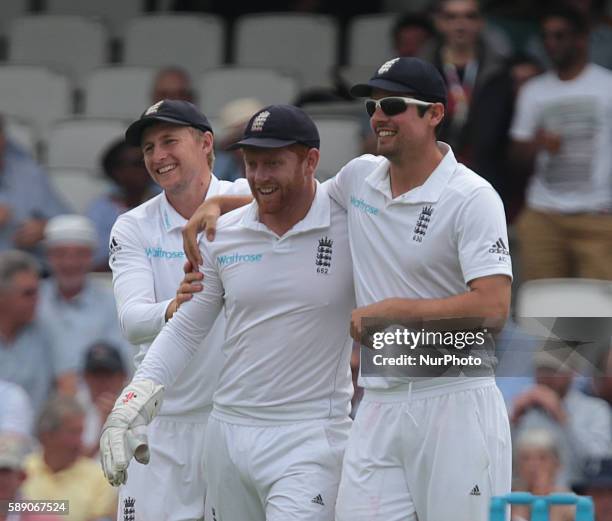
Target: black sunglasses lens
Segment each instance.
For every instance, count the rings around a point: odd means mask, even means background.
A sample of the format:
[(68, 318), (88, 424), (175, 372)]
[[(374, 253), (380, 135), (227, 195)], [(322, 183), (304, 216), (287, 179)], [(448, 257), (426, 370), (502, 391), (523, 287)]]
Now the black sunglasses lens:
[(393, 116), (401, 113), (405, 111), (407, 107), (406, 103), (403, 99), (399, 98), (385, 98), (380, 101), (381, 108), (384, 113), (388, 116)]
[(374, 113), (376, 109), (376, 102), (372, 100), (367, 100), (365, 103), (366, 110), (369, 116), (371, 117)]

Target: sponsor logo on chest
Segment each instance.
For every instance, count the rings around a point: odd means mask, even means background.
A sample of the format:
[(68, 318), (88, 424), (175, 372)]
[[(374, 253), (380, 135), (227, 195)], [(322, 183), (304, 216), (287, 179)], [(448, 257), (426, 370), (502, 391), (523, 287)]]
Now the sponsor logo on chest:
[(239, 263), (258, 263), (262, 261), (263, 257), (263, 253), (242, 253), (236, 252), (231, 254), (225, 255), (219, 255), (217, 258), (217, 262), (220, 266), (224, 267)]
[(185, 253), (180, 250), (165, 250), (160, 247), (146, 247), (145, 252), (148, 258), (169, 259), (174, 259), (181, 258), (181, 259), (185, 257)]
[(367, 214), (374, 215), (378, 215), (380, 212), (379, 208), (372, 206), (362, 199), (356, 198), (355, 196), (351, 196), (350, 201), (352, 206), (361, 211)]

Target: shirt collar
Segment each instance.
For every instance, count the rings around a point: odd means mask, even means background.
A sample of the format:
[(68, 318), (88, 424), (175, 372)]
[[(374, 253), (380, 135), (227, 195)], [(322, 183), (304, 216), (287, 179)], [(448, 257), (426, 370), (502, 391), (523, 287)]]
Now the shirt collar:
[[(331, 220), (331, 201), (326, 191), (322, 189), (319, 182), (315, 180), (316, 184), (316, 192), (311, 206), (306, 216), (282, 236), (283, 238), (316, 229), (329, 227)], [(240, 221), (240, 225), (246, 228), (257, 231), (263, 231), (267, 233), (276, 235), (266, 225), (259, 221), (257, 204), (254, 200), (248, 206)]]
[[(438, 147), (444, 155), (442, 159), (438, 165), (423, 184), (397, 197), (396, 201), (407, 203), (434, 203), (438, 201), (450, 178), (457, 168), (458, 163), (450, 146), (442, 142), (438, 142)], [(365, 180), (372, 188), (382, 193), (389, 199), (393, 199), (391, 191), (389, 172), (389, 162), (385, 159)]]
[[(178, 228), (182, 228), (186, 225), (188, 220), (179, 214), (170, 203), (167, 198), (166, 193), (162, 191), (161, 198), (161, 216), (165, 230), (168, 232), (172, 231)], [(221, 184), (219, 181), (212, 173), (208, 189), (206, 194), (205, 199), (219, 194)]]

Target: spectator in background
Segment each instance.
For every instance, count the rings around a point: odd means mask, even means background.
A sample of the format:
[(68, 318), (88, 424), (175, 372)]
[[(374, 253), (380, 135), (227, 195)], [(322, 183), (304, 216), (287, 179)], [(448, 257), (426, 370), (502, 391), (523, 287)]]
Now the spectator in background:
[(590, 496), (593, 498), (595, 509), (595, 521), (612, 521), (612, 457), (599, 460), (593, 461), (587, 468), (584, 479), (580, 482), (575, 484), (573, 488), (577, 494)]
[(399, 17), (395, 23), (392, 30), (392, 41), (396, 56), (405, 57), (418, 57), (422, 51), (424, 45), (434, 37), (435, 33), (433, 26), (429, 18), (425, 14), (415, 13), (408, 13)]
[(448, 104), (439, 139), (451, 145), (458, 160), (474, 170), (490, 182), (500, 194), (503, 200), (507, 199), (504, 193), (504, 177), (506, 140), (513, 102), (512, 84), (504, 55), (497, 51), (483, 36), (484, 22), (477, 0), (439, 0), (434, 17), (435, 25), (440, 37), (422, 51), (421, 57), (433, 63), (440, 71), (446, 82), (448, 94)]
[(106, 517), (112, 519), (116, 511), (117, 494), (106, 482), (97, 462), (83, 456), (81, 443), (84, 421), (84, 411), (74, 398), (57, 395), (46, 403), (39, 418), (37, 431), (42, 451), (31, 455), (26, 459), (26, 467), (27, 478), (22, 489), (28, 498), (44, 500), (69, 500), (70, 512), (64, 519), (68, 521), (90, 521)]
[(27, 394), (19, 385), (0, 379), (0, 419), (0, 433), (8, 433), (19, 436), (25, 439), (29, 439), (32, 433), (33, 423), (33, 412), (31, 403)]
[[(513, 223), (524, 206), (525, 193), (527, 185), (527, 179), (530, 173), (524, 166), (518, 165), (509, 160), (502, 167), (503, 181), (500, 182), (509, 224)], [(544, 67), (535, 57), (525, 53), (517, 53), (507, 60), (507, 64), (511, 80), (513, 99), (512, 109), (506, 121), (507, 125), (504, 133), (506, 137), (503, 150), (507, 150), (510, 144), (509, 132), (519, 93), (523, 87), (528, 81), (544, 72)], [(503, 151), (498, 150), (494, 152), (505, 154)]]
[(111, 144), (102, 157), (102, 170), (111, 181), (113, 186), (109, 192), (94, 199), (85, 213), (94, 223), (98, 237), (98, 242), (94, 256), (94, 271), (109, 271), (108, 262), (108, 252), (111, 229), (119, 215), (141, 204), (157, 193), (155, 186), (145, 168), (140, 148), (131, 146), (122, 139)]
[[(26, 477), (24, 470), (24, 464), (25, 454), (28, 446), (23, 439), (4, 432), (0, 431), (0, 504), (5, 505), (4, 501), (17, 501), (25, 499), (20, 488)], [(61, 518), (51, 515), (43, 515), (30, 513), (26, 512), (19, 515), (14, 514), (8, 514), (3, 507), (0, 511), (0, 521), (59, 521)]]
[(46, 221), (51, 217), (67, 211), (67, 207), (52, 188), (45, 173), (30, 155), (9, 140), (4, 131), (4, 125), (0, 116), (0, 251), (16, 248), (24, 249), (39, 254), (37, 246), (43, 237), (43, 232)]
[(92, 457), (98, 454), (101, 429), (120, 392), (126, 384), (127, 372), (119, 350), (110, 344), (102, 343), (96, 343), (91, 346), (87, 352), (85, 361), (84, 378), (88, 395), (82, 399), (86, 413), (83, 437), (83, 444), (85, 448), (85, 454)]
[(49, 220), (45, 230), (46, 254), (52, 276), (42, 282), (37, 316), (51, 343), (59, 391), (72, 396), (77, 392), (78, 377), (82, 372), (87, 350), (92, 343), (99, 340), (105, 340), (122, 348), (127, 363), (131, 357), (131, 348), (121, 336), (114, 299), (111, 289), (88, 277), (92, 267), (93, 255), (97, 242), (96, 233), (92, 222), (87, 217), (76, 215), (62, 215)]
[(562, 468), (561, 481), (565, 486), (576, 481), (581, 477), (583, 465), (588, 459), (605, 457), (612, 449), (612, 416), (606, 402), (589, 396), (573, 388), (574, 370), (561, 360), (562, 350), (558, 348), (555, 352), (543, 350), (537, 353), (534, 360), (536, 386), (515, 398), (511, 418), (516, 434), (520, 437), (527, 429), (545, 429), (551, 432), (559, 449)]
[[(524, 431), (515, 443), (515, 457), (516, 479), (513, 489), (519, 491), (526, 491), (536, 495), (546, 495), (559, 492), (569, 492), (568, 488), (559, 484), (560, 466), (559, 451), (554, 438), (548, 430), (531, 429)], [(555, 505), (550, 508), (550, 521), (574, 521), (575, 508), (571, 506), (561, 506)], [(513, 505), (511, 521), (528, 521), (530, 517), (530, 507), (526, 505)]]
[(547, 52), (555, 69), (529, 81), (520, 92), (511, 131), (512, 143), (511, 157), (523, 168), (535, 170), (527, 188), (526, 205), (517, 222), (523, 280), (554, 277), (582, 277), (611, 280), (612, 273), (612, 152), (610, 137), (612, 133), (612, 72), (588, 61), (588, 23), (579, 11), (565, 7), (551, 11), (542, 18), (542, 32)]
[(217, 132), (214, 171), (215, 176), (220, 180), (235, 181), (236, 179), (245, 177), (244, 164), (241, 150), (227, 150), (227, 147), (239, 140), (242, 135), (244, 128), (252, 115), (259, 111), (264, 106), (261, 102), (253, 98), (240, 98), (227, 103), (222, 109), (220, 114), (221, 130)]
[(185, 70), (179, 67), (167, 67), (159, 71), (155, 78), (152, 89), (151, 96), (152, 104), (165, 99), (188, 101), (194, 103), (195, 96), (190, 76)]
[[(579, 11), (585, 17), (589, 24), (588, 51), (590, 61), (605, 68), (612, 69), (612, 28), (607, 20), (605, 20), (605, 8), (606, 0), (565, 0), (563, 3)], [(532, 54), (548, 68), (555, 67), (548, 56), (541, 35), (534, 35), (529, 41), (526, 46), (528, 52)]]
[(38, 263), (32, 256), (24, 252), (14, 250), (0, 253), (0, 378), (19, 385), (28, 393), (36, 414), (48, 396), (54, 381), (54, 375), (51, 346), (47, 334), (35, 318), (35, 312), (38, 299), (39, 280)]

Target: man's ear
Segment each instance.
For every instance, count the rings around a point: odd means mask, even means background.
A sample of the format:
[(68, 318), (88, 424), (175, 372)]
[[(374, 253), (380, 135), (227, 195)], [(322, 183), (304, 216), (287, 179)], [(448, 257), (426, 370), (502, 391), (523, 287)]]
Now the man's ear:
[(442, 121), (444, 117), (445, 113), (445, 106), (441, 103), (435, 103), (429, 107), (428, 112), (430, 115), (432, 126), (437, 127)]
[(208, 153), (213, 149), (214, 145), (214, 140), (212, 132), (206, 131), (203, 136), (203, 147), (206, 153)]
[(307, 153), (306, 160), (307, 169), (308, 173), (314, 175), (320, 159), (320, 153), (319, 149), (315, 148), (310, 148)]

